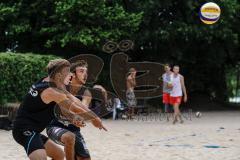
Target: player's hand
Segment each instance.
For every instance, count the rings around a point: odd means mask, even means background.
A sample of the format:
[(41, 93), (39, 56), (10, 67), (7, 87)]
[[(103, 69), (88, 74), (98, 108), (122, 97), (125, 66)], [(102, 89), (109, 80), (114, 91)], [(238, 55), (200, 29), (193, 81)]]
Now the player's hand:
[(184, 101), (186, 104), (187, 100), (187, 96), (184, 96)]
[(172, 89), (173, 88), (173, 84), (171, 83), (167, 83), (167, 88)]
[(102, 129), (106, 131), (108, 130), (104, 127), (100, 118), (96, 118), (92, 120), (92, 123), (95, 127), (100, 129), (101, 130)]
[(76, 126), (82, 128), (80, 127), (85, 127), (86, 125), (84, 121), (76, 118), (74, 118), (72, 122), (72, 124)]

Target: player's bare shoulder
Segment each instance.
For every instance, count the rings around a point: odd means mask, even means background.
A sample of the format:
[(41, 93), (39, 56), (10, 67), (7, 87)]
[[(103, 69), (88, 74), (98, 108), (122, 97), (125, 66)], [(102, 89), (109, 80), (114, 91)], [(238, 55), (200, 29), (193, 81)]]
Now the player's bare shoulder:
[(67, 98), (66, 92), (65, 94), (63, 90), (62, 92), (62, 90), (55, 88), (50, 87), (46, 89), (42, 92), (41, 97), (43, 101), (43, 102), (47, 104), (51, 102), (54, 102), (58, 103)]
[(184, 76), (180, 74), (179, 75), (181, 79), (184, 79)]
[(133, 78), (130, 74), (128, 77), (127, 75), (127, 80), (129, 81), (133, 80)]

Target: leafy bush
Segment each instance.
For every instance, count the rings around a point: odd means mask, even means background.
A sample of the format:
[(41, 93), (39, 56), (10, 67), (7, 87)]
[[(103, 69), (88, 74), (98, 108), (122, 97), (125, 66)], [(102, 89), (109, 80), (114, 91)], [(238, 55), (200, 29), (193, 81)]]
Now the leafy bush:
[(16, 102), (21, 101), (23, 97), (26, 93), (31, 84), (35, 82), (41, 78), (47, 75), (45, 69), (46, 66), (49, 60), (57, 58), (56, 56), (48, 55), (40, 55), (28, 53), (24, 54), (14, 53), (0, 53), (0, 92), (1, 90), (0, 97), (0, 103), (2, 104), (8, 102)]

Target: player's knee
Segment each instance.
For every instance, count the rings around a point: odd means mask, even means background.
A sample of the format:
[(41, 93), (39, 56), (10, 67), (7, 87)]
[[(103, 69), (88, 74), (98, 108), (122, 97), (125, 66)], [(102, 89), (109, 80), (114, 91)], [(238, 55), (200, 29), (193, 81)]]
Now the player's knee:
[(57, 149), (55, 153), (57, 154), (54, 154), (54, 157), (51, 157), (55, 160), (64, 160), (65, 155), (63, 151), (60, 149), (58, 151)]
[(29, 156), (29, 159), (32, 160), (47, 160), (47, 155), (45, 150), (44, 149), (40, 149), (40, 150), (33, 151)]
[(61, 138), (62, 142), (66, 145), (71, 145), (75, 143), (75, 135), (74, 134), (70, 132), (65, 132), (67, 133), (63, 134)]
[(64, 160), (65, 156), (64, 152), (60, 152), (60, 153), (52, 155), (53, 156), (49, 156), (54, 160)]

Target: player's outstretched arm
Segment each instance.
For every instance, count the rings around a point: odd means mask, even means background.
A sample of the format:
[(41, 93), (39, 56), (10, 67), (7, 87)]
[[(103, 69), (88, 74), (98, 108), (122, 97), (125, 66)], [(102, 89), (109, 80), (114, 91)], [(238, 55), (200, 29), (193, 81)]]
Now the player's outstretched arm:
[(86, 116), (89, 115), (89, 118), (87, 119), (92, 119), (96, 118), (96, 116), (95, 114), (87, 113), (90, 111), (84, 104), (79, 101), (81, 100), (77, 101), (79, 100), (73, 96), (71, 97), (72, 96), (68, 93), (65, 93), (65, 91), (62, 91), (57, 89), (51, 88), (47, 88), (49, 89), (44, 90), (41, 95), (42, 100), (46, 103), (55, 102), (61, 107), (65, 108), (66, 109), (75, 114), (81, 114)]
[(106, 132), (107, 130), (103, 125), (101, 119), (93, 112), (87, 107), (89, 106), (87, 106), (77, 98), (73, 96), (72, 98), (74, 99), (75, 103), (80, 105), (81, 107), (85, 109), (86, 112), (79, 115), (82, 117), (87, 121), (88, 120), (90, 120), (95, 127), (100, 129), (104, 129)]
[(78, 114), (80, 116), (85, 120), (91, 120), (94, 126), (100, 129), (105, 129), (105, 127), (103, 126), (101, 121), (99, 117), (84, 105), (80, 100), (68, 93), (65, 93), (65, 91), (60, 91), (57, 89), (51, 88), (47, 88), (49, 89), (44, 90), (41, 95), (42, 100), (46, 103), (55, 102), (61, 107), (65, 108), (66, 109), (70, 112), (74, 114)]

